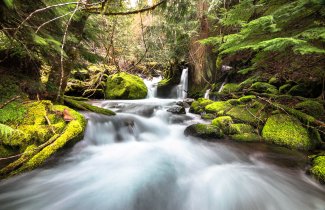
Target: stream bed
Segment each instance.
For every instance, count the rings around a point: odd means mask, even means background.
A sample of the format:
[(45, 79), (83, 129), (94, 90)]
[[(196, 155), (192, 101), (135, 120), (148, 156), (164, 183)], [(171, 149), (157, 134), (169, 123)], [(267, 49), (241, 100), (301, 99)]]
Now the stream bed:
[(165, 111), (175, 103), (176, 99), (150, 99), (131, 101), (92, 101), (95, 105), (112, 109), (119, 114), (111, 117), (90, 113), (83, 113), (89, 119), (84, 139), (78, 143), (69, 151), (56, 157), (59, 161), (37, 170), (0, 182), (0, 210), (36, 210), (41, 209), (58, 210), (63, 209), (72, 210), (87, 210), (91, 209), (106, 210), (252, 210), (258, 209), (263, 210), (325, 210), (325, 194), (324, 188), (304, 174), (306, 157), (302, 154), (262, 144), (243, 144), (222, 140), (212, 143), (189, 137), (184, 136), (183, 132), (187, 125), (203, 121), (198, 116), (189, 113), (185, 115), (176, 115)]

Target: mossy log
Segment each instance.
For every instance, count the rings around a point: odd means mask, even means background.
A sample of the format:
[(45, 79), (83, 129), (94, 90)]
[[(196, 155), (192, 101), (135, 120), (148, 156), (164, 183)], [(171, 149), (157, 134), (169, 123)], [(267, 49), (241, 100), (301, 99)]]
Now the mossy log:
[(81, 101), (77, 101), (72, 99), (69, 97), (64, 97), (64, 102), (69, 106), (80, 110), (89, 111), (97, 113), (111, 116), (112, 115), (116, 115), (116, 113), (110, 110), (102, 108), (95, 106), (92, 105)]

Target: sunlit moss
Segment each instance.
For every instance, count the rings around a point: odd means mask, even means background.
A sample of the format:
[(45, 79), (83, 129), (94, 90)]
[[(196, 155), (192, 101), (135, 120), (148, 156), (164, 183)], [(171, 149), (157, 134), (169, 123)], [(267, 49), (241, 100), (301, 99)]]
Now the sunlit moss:
[(215, 102), (206, 106), (205, 109), (207, 112), (212, 113), (217, 113), (222, 115), (223, 114), (228, 111), (228, 110), (232, 108), (232, 105), (226, 101), (217, 101), (219, 102)]
[(322, 183), (325, 183), (325, 156), (323, 155), (324, 156), (319, 156), (315, 158), (312, 162), (312, 168), (309, 170), (312, 175)]

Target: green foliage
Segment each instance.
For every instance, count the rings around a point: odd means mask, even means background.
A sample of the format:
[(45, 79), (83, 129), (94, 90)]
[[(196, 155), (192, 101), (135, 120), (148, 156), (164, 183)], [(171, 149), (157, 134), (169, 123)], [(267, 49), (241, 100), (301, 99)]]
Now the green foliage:
[(8, 136), (12, 135), (15, 130), (9, 126), (8, 126), (4, 124), (0, 124), (0, 139), (4, 139), (8, 138)]
[(242, 26), (247, 23), (248, 20), (250, 19), (254, 12), (255, 6), (253, 3), (253, 0), (244, 0), (239, 4), (235, 5), (232, 9), (224, 13), (221, 22), (222, 25), (227, 26)]

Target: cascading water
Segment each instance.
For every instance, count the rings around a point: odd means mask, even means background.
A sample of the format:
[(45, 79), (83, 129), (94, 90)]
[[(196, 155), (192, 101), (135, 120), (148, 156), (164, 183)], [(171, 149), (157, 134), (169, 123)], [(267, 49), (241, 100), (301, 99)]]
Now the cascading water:
[(207, 89), (204, 95), (205, 100), (206, 99), (209, 99), (210, 97), (210, 89)]
[(157, 88), (158, 84), (162, 79), (162, 77), (160, 76), (158, 77), (154, 77), (151, 79), (144, 79), (144, 83), (146, 84), (148, 91), (147, 98), (156, 98), (157, 96)]
[(263, 144), (240, 144), (232, 143), (226, 140), (210, 143), (194, 138), (185, 137), (183, 133), (186, 126), (202, 120), (195, 115), (190, 114), (182, 115), (174, 115), (165, 110), (175, 103), (175, 99), (147, 99), (131, 101), (95, 101), (94, 105), (112, 109), (119, 113), (115, 116), (106, 116), (90, 113), (85, 113), (88, 123), (84, 139), (73, 147), (73, 149), (63, 156), (57, 157), (61, 162), (0, 182), (0, 210), (36, 210), (40, 209), (53, 210), (87, 210), (91, 209), (104, 210), (285, 210), (324, 210), (325, 202), (325, 192), (323, 188), (309, 179), (302, 171), (303, 165), (298, 161), (304, 161), (304, 156), (281, 152), (277, 149)]
[(187, 97), (188, 87), (188, 68), (184, 68), (186, 69), (183, 69), (181, 77), (180, 83), (177, 87), (177, 98), (182, 99), (183, 99)]

